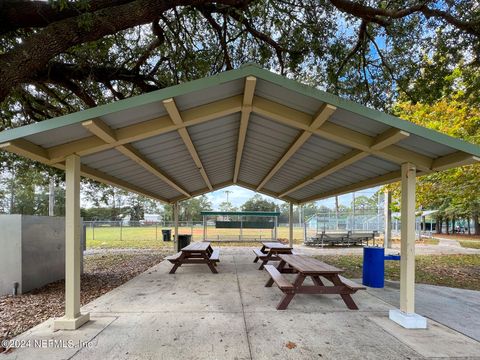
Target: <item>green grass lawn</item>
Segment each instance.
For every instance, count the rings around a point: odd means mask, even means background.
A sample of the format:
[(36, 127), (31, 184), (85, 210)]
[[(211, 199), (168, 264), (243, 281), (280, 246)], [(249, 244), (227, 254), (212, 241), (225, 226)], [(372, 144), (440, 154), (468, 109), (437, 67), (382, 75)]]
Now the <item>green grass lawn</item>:
[[(459, 288), (476, 290), (480, 290), (480, 255), (418, 255), (416, 258), (416, 282), (419, 283), (436, 285)], [(352, 255), (346, 256), (317, 256), (317, 258), (327, 263), (345, 270), (344, 275), (349, 278), (361, 278), (363, 261), (362, 256)], [(385, 279), (398, 281), (400, 278), (400, 261), (385, 261)]]
[(480, 249), (480, 241), (468, 240), (464, 241), (459, 241), (459, 242), (462, 247), (467, 248)]
[[(173, 228), (165, 228), (152, 226), (136, 227), (120, 227), (98, 226), (93, 229), (89, 227), (86, 228), (86, 234), (87, 248), (131, 248), (156, 249), (173, 248), (173, 242), (163, 242), (162, 237), (162, 229), (171, 229), (173, 234)], [(220, 238), (232, 240), (236, 239), (240, 233), (240, 229), (216, 229), (213, 227), (207, 227), (207, 239), (216, 239), (218, 235)], [(194, 227), (179, 227), (179, 234), (193, 234), (193, 241), (203, 241), (203, 227), (196, 226)], [(244, 229), (243, 234), (245, 238), (271, 238), (271, 230)], [(294, 228), (294, 232), (295, 244), (303, 243), (303, 228)], [(233, 246), (244, 245), (257, 246), (258, 242), (249, 243), (241, 242), (230, 242), (226, 243), (214, 243), (226, 246)], [(288, 227), (278, 227), (278, 239), (288, 239)]]

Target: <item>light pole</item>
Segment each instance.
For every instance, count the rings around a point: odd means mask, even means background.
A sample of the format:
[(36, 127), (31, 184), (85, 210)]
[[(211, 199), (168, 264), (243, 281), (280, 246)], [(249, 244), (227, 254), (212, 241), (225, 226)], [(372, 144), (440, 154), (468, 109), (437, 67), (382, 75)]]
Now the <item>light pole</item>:
[(225, 193), (227, 198), (226, 201), (228, 204), (229, 202), (229, 194), (233, 192), (234, 191), (229, 190), (225, 190), (224, 193)]

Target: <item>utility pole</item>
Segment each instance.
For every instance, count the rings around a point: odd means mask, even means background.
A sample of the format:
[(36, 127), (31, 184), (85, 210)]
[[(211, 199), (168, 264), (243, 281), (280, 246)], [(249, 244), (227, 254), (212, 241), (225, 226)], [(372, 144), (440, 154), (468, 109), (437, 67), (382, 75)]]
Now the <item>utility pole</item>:
[(338, 226), (339, 218), (339, 207), (338, 196), (335, 196), (335, 203), (336, 219), (336, 230), (340, 229), (339, 228)]
[(356, 231), (355, 230), (355, 202), (356, 201), (355, 192), (353, 192), (353, 204), (352, 208), (353, 212), (353, 219), (352, 232)]
[[(229, 190), (225, 190), (224, 192), (226, 195), (226, 202), (229, 207), (229, 211), (231, 209), (229, 199), (229, 194), (233, 192), (234, 191)], [(228, 215), (226, 218), (224, 215), (224, 220), (229, 220), (229, 219)]]

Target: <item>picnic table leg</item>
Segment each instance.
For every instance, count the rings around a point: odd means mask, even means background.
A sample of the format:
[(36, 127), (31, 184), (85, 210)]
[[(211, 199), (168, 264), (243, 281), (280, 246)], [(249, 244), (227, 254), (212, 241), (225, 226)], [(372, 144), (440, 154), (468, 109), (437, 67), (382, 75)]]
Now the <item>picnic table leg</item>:
[(289, 304), (293, 298), (295, 294), (296, 293), (290, 292), (289, 293), (285, 293), (285, 294), (280, 302), (277, 306), (276, 309), (279, 310), (286, 310)]
[(218, 273), (218, 272), (215, 267), (215, 266), (211, 264), (213, 263), (209, 260), (207, 263), (207, 264), (212, 272), (213, 273)]
[(215, 267), (213, 262), (211, 261), (207, 252), (205, 252), (203, 256), (206, 261), (207, 266), (209, 267), (213, 274), (214, 273), (218, 273), (218, 272)]
[(169, 273), (170, 274), (174, 274), (176, 271), (181, 265), (181, 263), (177, 261), (172, 268)]
[[(346, 305), (350, 310), (358, 310), (358, 307), (354, 301), (350, 294), (341, 294), (339, 295), (343, 298), (342, 299)], [(336, 273), (331, 278), (332, 283), (337, 286), (342, 286), (343, 284)]]
[(259, 268), (258, 269), (258, 270), (262, 270), (264, 269), (264, 265), (266, 265), (270, 259), (272, 255), (272, 254), (270, 251), (267, 256), (263, 259), (261, 264)]
[(299, 273), (296, 278), (293, 285), (294, 285), (294, 291), (290, 290), (290, 291), (286, 293), (285, 292), (283, 297), (277, 306), (277, 310), (286, 310), (289, 304), (295, 295), (295, 290), (302, 285), (303, 281), (305, 280), (306, 276), (300, 273)]
[[(260, 257), (256, 256), (253, 262), (256, 263), (258, 262), (259, 258)], [(262, 252), (264, 252), (265, 248), (264, 244), (260, 250)]]
[(174, 265), (170, 271), (169, 274), (174, 274), (178, 268), (182, 265), (182, 262), (185, 257), (185, 253), (182, 252), (180, 256), (176, 261), (174, 264)]
[(208, 246), (207, 250), (206, 251), (209, 257), (212, 255), (213, 251), (214, 250), (210, 247), (212, 246)]
[(311, 277), (313, 282), (316, 286), (325, 286), (321, 280), (319, 276), (313, 276)]

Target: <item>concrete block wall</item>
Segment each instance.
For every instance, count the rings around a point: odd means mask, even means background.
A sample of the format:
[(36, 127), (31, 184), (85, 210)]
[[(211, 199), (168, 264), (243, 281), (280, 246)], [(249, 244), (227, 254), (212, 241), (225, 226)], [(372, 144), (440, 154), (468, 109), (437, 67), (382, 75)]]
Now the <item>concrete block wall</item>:
[[(14, 282), (19, 282), (18, 293), (20, 294), (64, 278), (65, 270), (65, 217), (30, 216), (26, 215), (0, 215), (0, 295), (12, 294)], [(82, 251), (85, 247), (85, 232), (81, 231), (81, 240)]]

